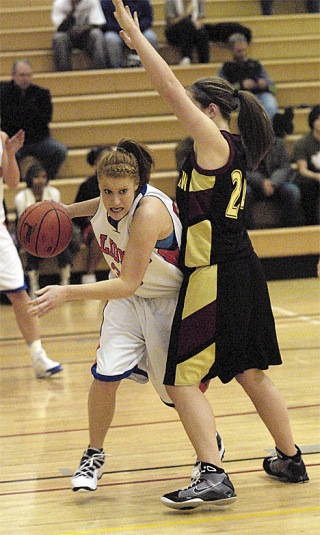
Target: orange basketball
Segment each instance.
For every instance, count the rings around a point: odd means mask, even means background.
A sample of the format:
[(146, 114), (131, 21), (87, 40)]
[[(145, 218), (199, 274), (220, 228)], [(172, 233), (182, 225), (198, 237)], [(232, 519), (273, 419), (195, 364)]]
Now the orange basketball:
[(17, 236), (20, 243), (30, 254), (42, 258), (54, 257), (64, 251), (71, 241), (73, 232), (73, 224), (66, 210), (61, 204), (54, 201), (41, 201), (33, 204), (28, 207), (19, 218), (17, 228)]

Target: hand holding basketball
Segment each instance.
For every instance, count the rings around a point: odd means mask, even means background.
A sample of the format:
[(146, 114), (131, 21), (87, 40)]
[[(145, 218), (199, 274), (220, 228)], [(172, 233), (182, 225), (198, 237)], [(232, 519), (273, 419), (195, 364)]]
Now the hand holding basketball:
[(40, 201), (31, 205), (26, 209), (18, 220), (17, 231), (17, 236), (20, 243), (31, 255), (43, 258), (54, 257), (64, 251), (71, 241), (73, 232), (73, 225), (68, 213), (62, 204), (52, 201)]

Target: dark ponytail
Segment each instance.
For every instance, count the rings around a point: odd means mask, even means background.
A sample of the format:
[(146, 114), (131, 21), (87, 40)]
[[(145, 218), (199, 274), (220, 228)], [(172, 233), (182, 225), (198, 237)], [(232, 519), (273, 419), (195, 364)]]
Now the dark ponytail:
[(239, 90), (237, 91), (240, 104), (237, 122), (242, 141), (246, 154), (248, 166), (253, 169), (257, 168), (259, 163), (270, 149), (274, 141), (274, 133), (272, 124), (266, 112), (256, 97), (251, 92)]
[(264, 109), (256, 97), (251, 92), (240, 90), (234, 90), (231, 84), (222, 78), (206, 77), (198, 80), (188, 89), (205, 110), (212, 103), (216, 104), (219, 108), (222, 116), (230, 125), (230, 117), (232, 112), (238, 112), (237, 122), (248, 164), (252, 169), (256, 168), (261, 160), (271, 147), (274, 139), (274, 134), (272, 125)]

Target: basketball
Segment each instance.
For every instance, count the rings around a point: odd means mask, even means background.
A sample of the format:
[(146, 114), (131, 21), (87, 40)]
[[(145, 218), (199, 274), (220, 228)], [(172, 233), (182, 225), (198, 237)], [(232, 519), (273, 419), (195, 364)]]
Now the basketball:
[(34, 256), (45, 258), (54, 257), (64, 251), (71, 241), (73, 232), (73, 224), (66, 210), (61, 204), (54, 201), (40, 201), (31, 205), (23, 212), (18, 221), (17, 230), (17, 236), (20, 243), (24, 249)]

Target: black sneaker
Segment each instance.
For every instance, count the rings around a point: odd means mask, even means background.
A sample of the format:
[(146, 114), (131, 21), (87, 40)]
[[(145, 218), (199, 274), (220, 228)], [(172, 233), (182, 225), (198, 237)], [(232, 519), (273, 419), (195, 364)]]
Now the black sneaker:
[(97, 488), (97, 484), (98, 480), (102, 477), (103, 471), (103, 466), (105, 459), (105, 455), (103, 450), (96, 450), (92, 448), (88, 448), (84, 453), (81, 459), (79, 467), (73, 476), (71, 480), (71, 486), (73, 491), (95, 491)]
[[(191, 476), (191, 483), (195, 481), (199, 478), (201, 469), (201, 462), (197, 460), (194, 465), (192, 469)], [(220, 459), (223, 460), (225, 453), (225, 447), (222, 439), (219, 433), (217, 431), (216, 434), (216, 438), (219, 452), (220, 456)]]
[(201, 462), (201, 469), (199, 478), (188, 487), (165, 495), (161, 497), (161, 502), (169, 508), (186, 510), (195, 508), (206, 505), (214, 505), (219, 506), (224, 505), (228, 505), (236, 501), (237, 496), (234, 491), (234, 488), (226, 473), (221, 469), (211, 464), (207, 463)]
[(308, 481), (309, 479), (304, 462), (301, 456), (301, 450), (297, 446), (297, 454), (293, 457), (288, 457), (276, 448), (276, 455), (274, 456), (266, 457), (263, 462), (263, 468), (267, 474), (285, 482), (298, 483), (302, 483)]

